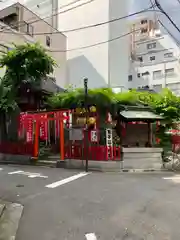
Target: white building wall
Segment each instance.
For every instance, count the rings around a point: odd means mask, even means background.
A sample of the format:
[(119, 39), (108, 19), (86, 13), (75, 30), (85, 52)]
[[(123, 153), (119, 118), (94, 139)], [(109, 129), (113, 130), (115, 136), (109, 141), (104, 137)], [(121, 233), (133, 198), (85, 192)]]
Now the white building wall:
[[(112, 87), (118, 88), (118, 87), (122, 88), (122, 90), (128, 89), (128, 81), (129, 59), (129, 53), (130, 49), (129, 48), (130, 40), (129, 35), (127, 35), (109, 43), (109, 85)], [(128, 14), (128, 1), (113, 0), (109, 0), (109, 20), (112, 20)], [(109, 39), (115, 39), (120, 36), (128, 33), (128, 31), (129, 27), (127, 19), (124, 19), (119, 21), (113, 22), (109, 24)]]
[[(180, 49), (169, 35), (163, 35), (160, 37), (150, 38), (145, 41), (139, 41), (135, 43), (136, 48), (136, 61), (131, 61), (131, 65), (129, 71), (129, 75), (133, 75), (130, 77), (128, 82), (129, 88), (135, 88), (142, 87), (147, 85), (151, 88), (153, 88), (158, 91), (163, 88), (169, 88), (177, 94), (180, 94), (180, 66), (179, 62), (180, 56)], [(152, 44), (156, 42), (156, 47), (148, 49), (148, 44)], [(148, 72), (150, 74), (144, 74)], [(142, 58), (140, 62), (140, 58)]]
[[(67, 33), (66, 33), (68, 41), (67, 48), (70, 50), (76, 48), (83, 48), (85, 49), (76, 50), (67, 52), (68, 66), (68, 83), (73, 85), (75, 87), (83, 87), (83, 78), (88, 76), (88, 85), (90, 88), (95, 87), (103, 87), (107, 86), (108, 80), (108, 43), (103, 44), (88, 48), (84, 48), (85, 46), (92, 45), (104, 41), (108, 41), (109, 37), (109, 27), (107, 23), (105, 25), (93, 28)], [(80, 7), (79, 7), (66, 13), (59, 15), (59, 29), (65, 30), (77, 28), (89, 25), (96, 24), (101, 22), (108, 21), (109, 15), (109, 6), (108, 4), (109, 0), (97, 0)], [(62, 0), (59, 6), (67, 4), (73, 0)], [(87, 0), (80, 2), (87, 2)]]

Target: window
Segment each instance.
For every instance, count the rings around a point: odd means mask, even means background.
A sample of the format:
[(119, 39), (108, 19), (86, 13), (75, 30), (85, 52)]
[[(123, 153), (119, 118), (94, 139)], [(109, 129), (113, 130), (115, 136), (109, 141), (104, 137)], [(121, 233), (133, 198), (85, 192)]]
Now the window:
[(167, 52), (169, 53), (165, 53), (164, 56), (166, 58), (168, 58), (173, 57), (173, 53), (171, 52)]
[(165, 75), (168, 76), (173, 76), (175, 73), (174, 68), (168, 68), (170, 69), (165, 69)]
[(27, 32), (26, 30), (27, 34), (29, 34), (31, 36), (33, 36), (34, 31), (33, 26), (27, 23)]
[(180, 89), (180, 83), (170, 83), (166, 85), (168, 89), (169, 88), (171, 90), (176, 90)]
[(142, 35), (143, 33), (147, 33), (148, 29), (147, 31), (147, 28), (142, 28), (141, 31)]
[(51, 40), (49, 36), (46, 36), (46, 44), (49, 48), (51, 44)]
[(143, 62), (143, 57), (141, 56), (137, 58), (139, 59), (138, 60), (139, 62)]
[(140, 78), (141, 76), (140, 72), (139, 74), (138, 72), (137, 77)]
[(133, 79), (132, 75), (129, 75), (128, 77), (128, 81), (132, 81), (132, 77)]
[(154, 61), (155, 60), (155, 56), (151, 56), (150, 59), (150, 61)]
[(155, 92), (161, 92), (162, 90), (162, 84), (156, 84), (158, 85), (153, 85), (153, 90), (154, 88)]
[(151, 49), (156, 48), (156, 42), (152, 43), (147, 44), (147, 49)]
[(161, 78), (162, 78), (162, 71), (160, 70), (156, 70), (158, 71), (154, 71), (153, 74), (153, 79), (155, 80)]
[(142, 76), (148, 76), (150, 74), (147, 70), (146, 72), (142, 73)]
[(141, 23), (142, 25), (147, 23), (147, 19), (143, 19), (145, 20), (141, 20)]

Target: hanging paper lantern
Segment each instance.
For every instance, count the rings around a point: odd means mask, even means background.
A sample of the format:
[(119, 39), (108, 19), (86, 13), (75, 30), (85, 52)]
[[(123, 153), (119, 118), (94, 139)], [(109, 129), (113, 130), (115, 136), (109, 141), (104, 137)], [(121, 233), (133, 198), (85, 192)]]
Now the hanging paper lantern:
[(90, 108), (90, 112), (96, 112), (96, 107), (95, 106), (91, 106)]
[(93, 125), (95, 124), (96, 120), (94, 117), (90, 117), (88, 120), (88, 124)]

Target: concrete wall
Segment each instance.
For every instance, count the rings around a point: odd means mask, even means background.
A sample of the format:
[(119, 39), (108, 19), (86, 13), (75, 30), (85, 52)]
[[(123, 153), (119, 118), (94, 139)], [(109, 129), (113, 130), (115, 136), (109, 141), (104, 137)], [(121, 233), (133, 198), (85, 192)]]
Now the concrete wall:
[(162, 153), (163, 149), (159, 148), (123, 148), (123, 169), (161, 169), (162, 167)]

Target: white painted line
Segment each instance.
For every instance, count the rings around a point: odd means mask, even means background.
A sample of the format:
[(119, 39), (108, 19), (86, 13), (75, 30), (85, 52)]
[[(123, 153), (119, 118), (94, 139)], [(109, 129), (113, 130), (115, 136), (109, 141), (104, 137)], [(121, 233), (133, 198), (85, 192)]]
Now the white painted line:
[(30, 175), (27, 177), (32, 178), (37, 178), (35, 177), (44, 178), (48, 178), (48, 176), (44, 176), (39, 174), (34, 175), (36, 174), (32, 175), (34, 174)]
[(15, 172), (11, 172), (7, 173), (10, 175), (22, 173), (25, 171), (13, 171)]
[(10, 175), (18, 174), (21, 175), (27, 176), (29, 178), (38, 178), (36, 177), (41, 178), (48, 178), (48, 176), (44, 176), (39, 173), (23, 172), (25, 171), (18, 170), (20, 171), (16, 171), (8, 173)]
[(89, 233), (85, 235), (86, 239), (87, 240), (97, 240), (96, 235), (93, 233)]
[(169, 180), (173, 182), (174, 183), (180, 183), (180, 175), (176, 175), (172, 177), (165, 177), (162, 179), (166, 180)]
[(0, 168), (0, 171), (4, 170), (2, 169), (4, 168)]
[(174, 175), (176, 176), (168, 177), (163, 177), (164, 180), (169, 180), (176, 179), (180, 179), (180, 175)]
[(66, 178), (64, 179), (53, 183), (45, 186), (45, 187), (50, 188), (55, 188), (59, 186), (63, 185), (70, 182), (85, 176), (89, 174), (90, 173), (82, 173), (75, 175), (68, 178)]

